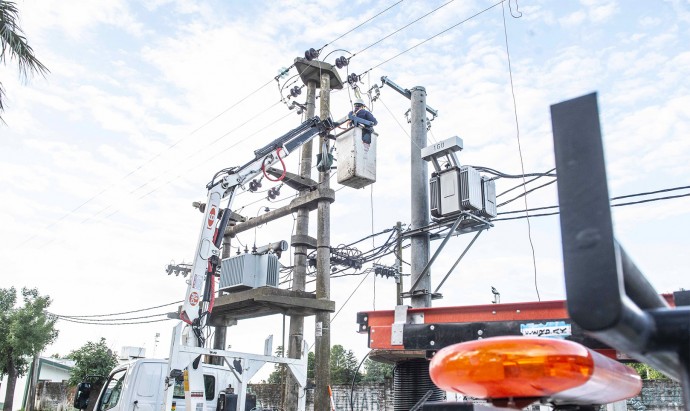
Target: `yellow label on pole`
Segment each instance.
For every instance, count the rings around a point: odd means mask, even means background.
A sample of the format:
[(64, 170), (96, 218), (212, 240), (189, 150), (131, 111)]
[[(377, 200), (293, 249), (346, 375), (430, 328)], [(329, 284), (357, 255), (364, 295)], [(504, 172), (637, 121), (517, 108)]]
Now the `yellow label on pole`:
[(185, 369), (183, 373), (184, 380), (183, 381), (183, 386), (185, 393), (188, 393), (190, 391), (189, 386), (189, 381), (188, 370)]

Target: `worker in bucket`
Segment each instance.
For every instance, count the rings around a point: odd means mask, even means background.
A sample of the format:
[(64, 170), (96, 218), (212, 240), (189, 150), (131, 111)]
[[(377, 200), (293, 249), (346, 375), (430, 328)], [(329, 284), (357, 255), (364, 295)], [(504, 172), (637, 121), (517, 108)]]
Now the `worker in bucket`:
[[(377, 125), (377, 121), (371, 112), (367, 110), (364, 102), (361, 98), (357, 98), (354, 102), (354, 110), (349, 113), (349, 118), (354, 116), (363, 120), (368, 123), (360, 122), (364, 127), (362, 131), (362, 139), (365, 144), (371, 144), (371, 133), (374, 131), (373, 126)], [(353, 125), (357, 125), (355, 120)]]

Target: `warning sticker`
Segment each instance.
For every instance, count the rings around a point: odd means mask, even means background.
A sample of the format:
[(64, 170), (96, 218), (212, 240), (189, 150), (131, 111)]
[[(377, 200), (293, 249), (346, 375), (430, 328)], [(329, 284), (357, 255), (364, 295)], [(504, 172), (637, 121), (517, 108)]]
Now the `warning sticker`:
[(197, 289), (201, 289), (203, 282), (203, 276), (201, 275), (195, 274), (193, 278), (192, 288)]
[(571, 325), (563, 321), (551, 321), (553, 322), (539, 323), (529, 323), (520, 325), (520, 330), (523, 336), (528, 336), (564, 339), (572, 334)]
[(203, 391), (193, 391), (190, 393), (190, 397), (193, 398), (202, 398), (204, 394)]
[(215, 223), (217, 212), (217, 208), (214, 206), (210, 209), (207, 222), (207, 226), (208, 228), (212, 228), (214, 221)]
[(192, 292), (189, 297), (189, 301), (190, 305), (195, 306), (199, 303), (199, 297), (198, 293), (194, 292)]
[(317, 337), (321, 337), (323, 333), (323, 323), (321, 322), (316, 322), (315, 327), (315, 336)]

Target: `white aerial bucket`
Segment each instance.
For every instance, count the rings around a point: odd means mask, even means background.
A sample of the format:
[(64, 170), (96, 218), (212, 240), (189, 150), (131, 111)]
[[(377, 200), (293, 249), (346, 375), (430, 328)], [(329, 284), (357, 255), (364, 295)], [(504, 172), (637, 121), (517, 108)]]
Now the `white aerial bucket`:
[(376, 147), (378, 134), (374, 132), (371, 133), (371, 143), (367, 144), (362, 141), (362, 129), (359, 127), (354, 127), (336, 137), (336, 149), (338, 154), (337, 171), (337, 180), (339, 184), (354, 188), (362, 188), (376, 181)]

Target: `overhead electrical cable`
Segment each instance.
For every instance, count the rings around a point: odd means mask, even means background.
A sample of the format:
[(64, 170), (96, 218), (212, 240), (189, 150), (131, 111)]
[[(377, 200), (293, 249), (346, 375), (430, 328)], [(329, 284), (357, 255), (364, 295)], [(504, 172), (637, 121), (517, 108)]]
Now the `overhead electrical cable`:
[(114, 313), (103, 314), (81, 315), (57, 315), (61, 317), (76, 318), (84, 318), (107, 317), (128, 314), (142, 312), (164, 307), (172, 305), (180, 304), (184, 301), (182, 300), (176, 301), (165, 304), (139, 309), (129, 311)]
[[(675, 195), (670, 196), (660, 197), (635, 201), (613, 204), (609, 205), (612, 207), (619, 207), (653, 202), (662, 201), (681, 198), (690, 197), (690, 193), (685, 194)], [(527, 216), (519, 216), (513, 217), (497, 218), (491, 221), (504, 221), (521, 219), (525, 219)], [(556, 215), (560, 213), (557, 210), (556, 212), (532, 215), (530, 217), (538, 217)], [(543, 207), (531, 209), (530, 211), (535, 211), (549, 209), (558, 208), (558, 206), (550, 206), (546, 207)], [(526, 210), (516, 210), (507, 212), (499, 213), (499, 215), (511, 214), (523, 212)]]
[(367, 73), (393, 60), (427, 42), (449, 31), (454, 28), (459, 26), (470, 20), (503, 3), (506, 0), (502, 0), (463, 20), (430, 37), (399, 53), (390, 58), (387, 59), (370, 68), (363, 72), (360, 76), (362, 76)]
[(101, 323), (90, 321), (80, 321), (72, 319), (61, 317), (56, 317), (60, 321), (64, 321), (72, 323), (92, 325), (116, 326), (129, 325), (146, 324), (166, 321), (177, 320), (172, 318), (166, 318), (154, 320), (144, 321), (129, 322), (117, 323)]
[[(148, 160), (142, 163), (126, 174), (113, 184), (109, 184), (103, 189), (63, 215), (55, 221), (49, 224), (46, 229), (51, 228), (73, 214), (123, 181), (166, 152), (177, 146), (182, 141), (198, 132), (229, 111), (233, 109), (275, 81), (279, 80), (280, 73), (238, 100), (234, 103), (193, 130), (188, 134), (180, 138)], [(354, 27), (330, 42), (325, 44), (321, 49), (349, 34), (369, 22), (401, 3), (404, 0), (400, 0), (378, 13)], [(39, 234), (33, 234), (16, 247), (20, 247), (34, 239)], [(282, 71), (285, 72), (294, 67), (294, 63)]]
[(555, 179), (551, 181), (530, 189), (531, 190), (524, 190), (524, 192), (513, 198), (497, 205), (496, 207), (501, 207), (514, 201), (522, 197), (526, 196), (530, 193), (534, 191), (550, 185), (555, 183), (558, 181)]
[[(524, 186), (525, 184), (526, 183), (521, 183), (501, 193), (496, 196), (497, 198), (502, 196), (514, 190)], [(552, 169), (541, 175), (537, 176), (526, 182), (528, 184), (537, 180), (538, 179), (550, 174), (551, 173), (556, 170), (553, 167)]]
[[(348, 60), (358, 55), (379, 43), (407, 28), (408, 27), (432, 14), (456, 0), (451, 0), (423, 15), (383, 37), (351, 55)], [(362, 75), (366, 73), (365, 71)]]
[(80, 320), (98, 322), (105, 322), (126, 321), (143, 319), (163, 316), (167, 316), (168, 313), (159, 313), (145, 316), (141, 316), (125, 318), (91, 318), (84, 316), (68, 316), (53, 314), (55, 316), (59, 318), (75, 320)]
[[(511, 94), (512, 98), (516, 130), (516, 136), (521, 167), (524, 193), (522, 197), (525, 205), (525, 210), (529, 209), (527, 198), (526, 180), (525, 176), (524, 161), (520, 137), (519, 119), (512, 70), (512, 66), (510, 54), (507, 27), (505, 15), (505, 3), (501, 2), (502, 17), (504, 32), (505, 43)], [(536, 255), (531, 229), (531, 224), (529, 218), (529, 212), (526, 211), (527, 230), (529, 243), (532, 255), (532, 259), (534, 272), (534, 285), (538, 301), (541, 301), (538, 285)]]
[(376, 18), (383, 14), (389, 10), (403, 2), (405, 0), (399, 0), (373, 16), (370, 18), (360, 23), (356, 26), (327, 43), (319, 49), (322, 50), (329, 45), (344, 37), (354, 31)]

